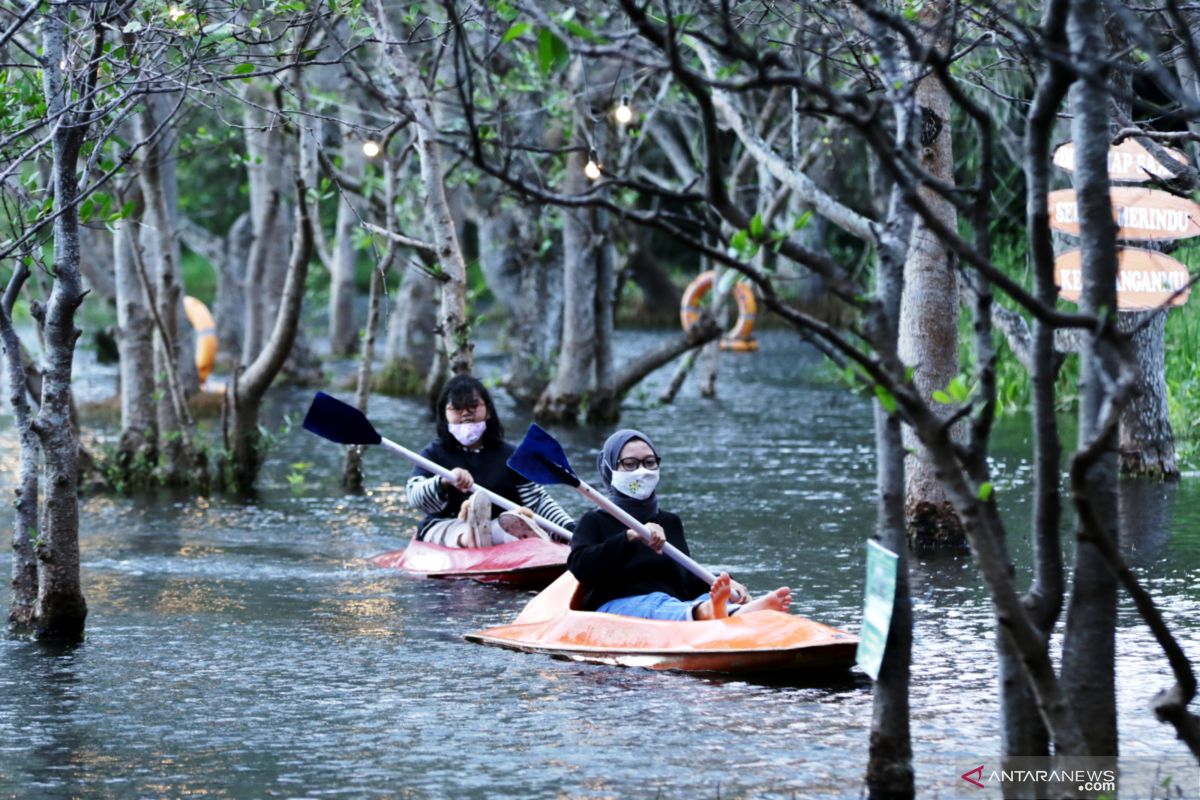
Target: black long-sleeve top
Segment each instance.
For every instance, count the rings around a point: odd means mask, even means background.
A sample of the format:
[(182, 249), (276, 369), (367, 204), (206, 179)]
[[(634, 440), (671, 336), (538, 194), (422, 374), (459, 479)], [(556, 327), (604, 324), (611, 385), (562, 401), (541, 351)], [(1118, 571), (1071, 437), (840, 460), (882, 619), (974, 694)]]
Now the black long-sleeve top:
[[(459, 447), (445, 448), (436, 439), (421, 451), (422, 456), (448, 469), (463, 468), (470, 472), (476, 484), (531, 510), (536, 514), (569, 530), (573, 529), (574, 523), (569, 514), (538, 484), (529, 481), (507, 466), (507, 461), (516, 448), (509, 442), (475, 451)], [(421, 536), (435, 520), (456, 518), (462, 505), (469, 495), (454, 488), (444, 487), (440, 478), (415, 465), (406, 485), (406, 493), (411, 507), (428, 512), (417, 528)], [(492, 513), (493, 519), (503, 511), (499, 506), (493, 505)]]
[[(708, 584), (665, 555), (658, 554), (641, 542), (630, 541), (625, 534), (627, 527), (614, 517), (600, 510), (593, 510), (582, 515), (577, 522), (568, 559), (568, 568), (585, 588), (584, 610), (593, 610), (613, 599), (657, 592), (664, 592), (680, 599), (690, 600), (708, 591)], [(681, 520), (674, 514), (660, 509), (655, 516), (645, 521), (656, 523), (663, 528), (668, 542), (684, 553), (689, 554)]]

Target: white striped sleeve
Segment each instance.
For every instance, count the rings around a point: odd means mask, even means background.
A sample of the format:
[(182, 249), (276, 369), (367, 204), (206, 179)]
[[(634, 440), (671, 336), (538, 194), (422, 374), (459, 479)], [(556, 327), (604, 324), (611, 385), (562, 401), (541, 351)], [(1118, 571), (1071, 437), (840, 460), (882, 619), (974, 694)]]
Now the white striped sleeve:
[(531, 482), (518, 485), (517, 490), (522, 505), (528, 508), (538, 515), (554, 523), (570, 530), (574, 528), (574, 521), (568, 513), (551, 497), (541, 485)]
[(406, 485), (406, 492), (409, 504), (413, 508), (430, 513), (436, 513), (443, 510), (447, 505), (448, 499), (441, 494), (439, 476), (411, 476)]

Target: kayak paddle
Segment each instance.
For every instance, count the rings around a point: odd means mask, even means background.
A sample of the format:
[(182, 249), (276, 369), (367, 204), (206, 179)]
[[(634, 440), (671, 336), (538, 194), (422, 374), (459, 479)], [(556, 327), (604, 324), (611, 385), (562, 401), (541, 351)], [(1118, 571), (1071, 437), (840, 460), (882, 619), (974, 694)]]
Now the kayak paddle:
[[(561, 446), (550, 434), (535, 424), (531, 424), (515, 452), (508, 460), (508, 466), (529, 480), (541, 484), (564, 484), (573, 488), (587, 499), (612, 515), (647, 540), (651, 537), (649, 529), (606, 497), (587, 484), (573, 471)], [(665, 543), (662, 552), (710, 585), (716, 580), (714, 575), (670, 543)]]
[[(317, 392), (302, 424), (305, 429), (321, 437), (339, 444), (352, 445), (378, 445), (407, 459), (429, 472), (452, 481), (454, 477), (449, 470), (387, 438), (382, 437), (363, 413), (355, 407), (322, 392)], [(520, 505), (475, 483), (470, 492), (486, 494), (492, 502), (511, 512)], [(535, 521), (544, 528), (569, 541), (572, 533), (561, 526), (534, 514)]]

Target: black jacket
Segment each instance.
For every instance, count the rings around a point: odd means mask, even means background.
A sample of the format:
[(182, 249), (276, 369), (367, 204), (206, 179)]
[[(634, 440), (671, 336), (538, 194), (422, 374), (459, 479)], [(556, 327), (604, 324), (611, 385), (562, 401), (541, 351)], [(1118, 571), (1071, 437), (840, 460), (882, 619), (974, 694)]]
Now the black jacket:
[[(568, 568), (585, 588), (584, 609), (593, 610), (613, 599), (662, 591), (681, 600), (691, 600), (708, 591), (708, 584), (665, 555), (658, 554), (643, 543), (630, 541), (625, 534), (626, 526), (608, 513), (594, 509), (582, 515), (577, 522), (568, 559)], [(677, 515), (661, 510), (646, 522), (656, 523), (663, 528), (668, 542), (684, 553), (689, 554), (681, 521)]]

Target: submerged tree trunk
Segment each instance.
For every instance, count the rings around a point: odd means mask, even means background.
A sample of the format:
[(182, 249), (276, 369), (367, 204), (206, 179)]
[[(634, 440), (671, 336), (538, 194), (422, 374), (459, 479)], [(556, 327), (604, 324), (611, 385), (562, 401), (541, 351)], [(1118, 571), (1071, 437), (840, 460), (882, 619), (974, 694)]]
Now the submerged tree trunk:
[(32, 543), (38, 537), (38, 468), (39, 441), (32, 428), (33, 414), (27, 391), (21, 344), (13, 326), (12, 317), (13, 304), (30, 274), (27, 266), (19, 261), (0, 302), (0, 345), (3, 351), (7, 387), (19, 443), (19, 471), (14, 506), (13, 550), (11, 572), (11, 597), (8, 622), (10, 632), (16, 634), (32, 633), (35, 606), (38, 592), (37, 562)]
[[(1072, 468), (1072, 493), (1085, 492), (1098, 520), (1097, 530), (1077, 522), (1074, 579), (1068, 606), (1062, 661), (1062, 681), (1065, 694), (1076, 715), (1091, 756), (1117, 756), (1115, 645), (1117, 581), (1095, 539), (1116, 542), (1118, 512), (1116, 492), (1118, 461), (1114, 434), (1099, 442), (1099, 451), (1084, 475), (1076, 474), (1077, 465)], [(1107, 327), (1115, 325), (1116, 291), (1115, 227), (1110, 199), (1107, 160), (1109, 146), (1108, 89), (1094, 80), (1077, 80), (1071, 88), (1073, 142), (1077, 153), (1074, 180), (1080, 224), (1083, 282), (1080, 310), (1100, 316)], [(1103, 417), (1112, 398), (1110, 386), (1117, 376), (1117, 356), (1111, 341), (1111, 331), (1093, 332), (1088, 336), (1081, 357), (1080, 381), (1079, 442), (1082, 451), (1100, 434)], [(1072, 2), (1066, 28), (1072, 56), (1094, 66), (1107, 50), (1099, 7), (1089, 3)]]
[[(354, 206), (355, 198), (348, 192), (337, 192), (338, 206), (330, 270), (329, 327), (330, 353), (340, 356), (351, 356), (360, 348), (359, 329), (356, 323), (354, 303), (356, 295), (356, 269), (358, 253), (354, 245), (355, 234), (359, 224), (359, 214)], [(361, 149), (349, 138), (350, 126), (346, 123), (342, 128), (342, 170), (353, 180), (360, 182), (366, 172), (366, 159)], [(353, 116), (346, 119), (347, 123), (355, 121)]]
[[(596, 308), (597, 278), (595, 244), (589, 227), (590, 211), (582, 208), (566, 208), (562, 210), (563, 294), (563, 330), (556, 372), (535, 406), (534, 417), (543, 422), (574, 423), (592, 387), (595, 374), (596, 342)], [(587, 155), (577, 149), (567, 156), (565, 190), (567, 194), (580, 194), (586, 189), (586, 178), (583, 172)]]
[(41, 484), (44, 494), (35, 552), (38, 560), (38, 594), (34, 612), (35, 635), (45, 640), (76, 641), (82, 638), (87, 610), (80, 583), (77, 433), (71, 421), (71, 385), (74, 348), (80, 331), (74, 327), (74, 316), (84, 297), (80, 272), (77, 165), (85, 129), (65, 108), (67, 97), (62, 67), (68, 7), (52, 5), (43, 16), (43, 49), (44, 83), (48, 114), (59, 122), (52, 136), (54, 207), (54, 251), (55, 277), (48, 304), (40, 315), (44, 336), (46, 365), (39, 414), (32, 424), (40, 440), (44, 457)]
[(1119, 315), (1119, 329), (1126, 334), (1147, 323), (1131, 337), (1130, 342), (1136, 374), (1132, 397), (1121, 413), (1119, 436), (1120, 470), (1124, 474), (1172, 480), (1179, 478), (1180, 473), (1176, 458), (1172, 428), (1170, 423), (1165, 376), (1165, 327), (1167, 311), (1159, 312), (1124, 312)]
[(148, 279), (145, 293), (152, 305), (156, 326), (154, 341), (154, 376), (158, 396), (156, 420), (159, 437), (161, 479), (168, 485), (202, 484), (206, 482), (205, 469), (192, 445), (192, 424), (179, 368), (182, 350), (179, 345), (180, 314), (183, 292), (172, 214), (169, 205), (166, 177), (162, 169), (167, 152), (163, 140), (152, 138), (161, 125), (156, 108), (162, 105), (152, 97), (147, 99), (137, 119), (138, 136), (149, 141), (145, 148), (139, 172), (139, 181), (145, 204), (146, 227), (143, 232), (143, 240), (148, 242), (153, 266), (152, 284)]
[[(1033, 322), (1031, 372), (1035, 486), (1033, 520), (1034, 579), (1023, 601), (1048, 653), (1050, 636), (1062, 612), (1064, 589), (1060, 527), (1061, 505), (1061, 450), (1056, 413), (1055, 381), (1058, 363), (1054, 326), (1037, 320)], [(1064, 65), (1052, 61), (1039, 81), (1028, 117), (1025, 155), (1027, 232), (1038, 300), (1052, 308), (1056, 304), (1058, 289), (1054, 277), (1053, 241), (1049, 225), (1048, 193), (1050, 186), (1051, 161), (1050, 144), (1059, 109), (1072, 79)], [(1001, 757), (1046, 756), (1050, 753), (1050, 735), (1038, 709), (1026, 672), (1011, 637), (1002, 635), (997, 639), (1001, 696)], [(1043, 37), (1048, 41), (1065, 47), (1065, 14), (1069, 0), (1055, 0), (1047, 5), (1043, 18)]]
[(377, 381), (381, 390), (394, 394), (416, 395), (422, 392), (433, 368), (437, 346), (437, 282), (422, 270), (414, 267), (403, 272), (388, 324), (388, 332), (384, 358), (385, 365)]
[(134, 234), (129, 221), (116, 221), (113, 239), (113, 256), (116, 278), (115, 283), (120, 361), (121, 434), (117, 449), (117, 463), (127, 482), (137, 483), (147, 481), (157, 460), (157, 425), (153, 398), (154, 386), (153, 326), (136, 263)]
[(543, 209), (508, 206), (498, 199), (494, 203), (500, 209), (484, 209), (477, 216), (480, 263), (489, 286), (508, 311), (507, 331), (511, 346), (511, 357), (504, 383), (507, 391), (521, 405), (533, 405), (550, 381), (553, 354), (557, 351), (562, 319), (562, 274), (553, 261), (553, 248), (543, 256), (540, 245), (543, 236), (549, 234), (540, 223)]
[(225, 468), (225, 479), (233, 490), (246, 491), (252, 487), (257, 478), (264, 454), (259, 427), (259, 416), (263, 398), (271, 383), (283, 368), (297, 333), (313, 239), (303, 183), (297, 180), (296, 223), (289, 266), (279, 309), (271, 335), (260, 353), (235, 381), (232, 404), (233, 411), (231, 452), (227, 454), (228, 462)]
[[(904, 363), (915, 369), (914, 381), (922, 397), (928, 398), (936, 391), (943, 390), (959, 372), (957, 328), (958, 324), (958, 280), (954, 261), (947, 247), (920, 217), (915, 221), (905, 271), (899, 330), (899, 354)], [(913, 451), (906, 463), (906, 512), (911, 540), (919, 548), (965, 545), (964, 530), (941, 485), (927, 451), (917, 441), (910, 429), (905, 431), (905, 446)], [(915, 91), (920, 120), (921, 165), (937, 180), (954, 184), (950, 98), (936, 76), (930, 75), (920, 80)], [(955, 207), (937, 191), (924, 187), (918, 189), (922, 200), (950, 231), (958, 227)], [(940, 407), (941, 415), (948, 418), (953, 409), (949, 406)], [(936, 10), (928, 7), (922, 18), (926, 18)], [(936, 42), (937, 47), (944, 48), (947, 42)]]
[[(381, 266), (373, 270), (371, 276), (367, 321), (362, 340), (359, 369), (357, 374), (356, 403), (357, 409), (367, 414), (372, 378), (376, 338), (379, 321), (381, 299), (384, 289), (385, 267)], [(347, 450), (342, 479), (343, 486), (352, 491), (361, 492), (363, 487), (362, 453), (364, 448), (360, 446), (352, 446)]]
[[(869, 798), (912, 798), (914, 794), (909, 696), (913, 621), (908, 575), (905, 508), (905, 447), (900, 419), (887, 412), (878, 399), (873, 403), (877, 468), (876, 541), (898, 556), (893, 613), (879, 675), (874, 687), (866, 782)], [(898, 189), (891, 191), (887, 225), (881, 244), (875, 291), (878, 304), (872, 344), (886, 362), (898, 362), (900, 353), (892, 345), (898, 341), (905, 271), (905, 245), (911, 233), (912, 211), (904, 206)], [(906, 114), (897, 112), (902, 127)]]

